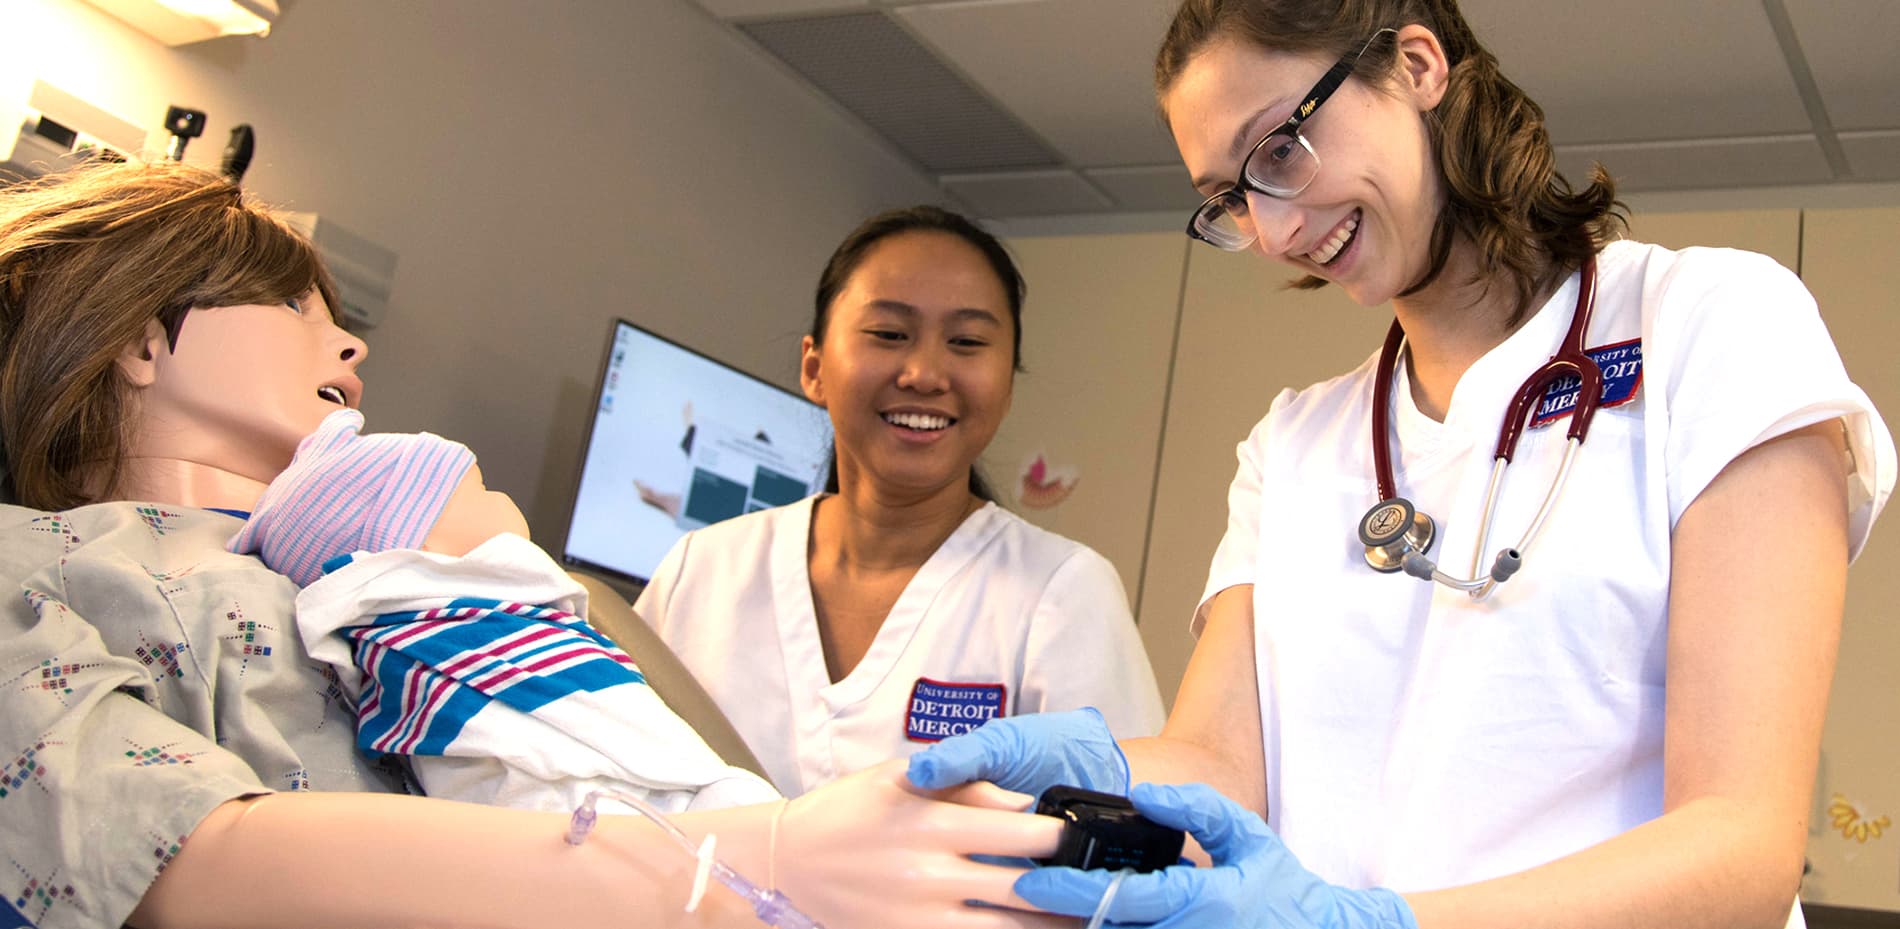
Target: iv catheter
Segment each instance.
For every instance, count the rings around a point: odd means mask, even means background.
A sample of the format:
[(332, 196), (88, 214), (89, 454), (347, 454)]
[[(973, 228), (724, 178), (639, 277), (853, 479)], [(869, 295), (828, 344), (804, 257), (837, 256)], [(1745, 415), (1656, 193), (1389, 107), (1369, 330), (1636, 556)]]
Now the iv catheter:
[[(706, 854), (662, 813), (644, 800), (629, 794), (609, 790), (590, 792), (572, 815), (566, 838), (568, 845), (581, 845), (597, 823), (596, 802), (602, 798), (624, 803), (650, 820), (688, 854), (701, 862), (696, 885), (702, 884), (707, 874), (736, 893), (748, 903), (762, 922), (780, 929), (824, 929), (819, 923), (795, 908), (784, 894), (773, 888), (760, 888), (721, 861), (709, 857), (709, 842)], [(697, 892), (692, 899), (697, 903)]]

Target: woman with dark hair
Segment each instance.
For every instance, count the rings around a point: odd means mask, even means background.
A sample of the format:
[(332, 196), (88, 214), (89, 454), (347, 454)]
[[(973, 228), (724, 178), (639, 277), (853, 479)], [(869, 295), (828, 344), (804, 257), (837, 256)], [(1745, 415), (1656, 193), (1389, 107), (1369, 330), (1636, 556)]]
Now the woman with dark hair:
[(708, 526), (679, 540), (635, 605), (712, 694), (781, 790), (791, 797), (880, 760), (898, 757), (992, 719), (1020, 713), (1093, 707), (1111, 730), (1131, 736), (1157, 732), (1162, 716), (1157, 688), (1113, 565), (1088, 547), (1037, 528), (992, 502), (974, 466), (1009, 409), (1014, 372), (1020, 367), (1023, 280), (1002, 244), (962, 216), (922, 205), (872, 217), (842, 242), (820, 276), (812, 330), (802, 343), (801, 380), (807, 396), (827, 409), (836, 435), (834, 492)]
[[(913, 781), (934, 787), (978, 777), (1031, 793), (1054, 780), (1125, 791), (1133, 779), (1214, 785), (1133, 788), (1137, 808), (1195, 833), (1216, 867), (1171, 869), (1122, 882), (1107, 917), (1116, 924), (1182, 927), (1769, 927), (1791, 921), (1846, 575), (1895, 479), (1894, 443), (1865, 394), (1849, 381), (1812, 299), (1795, 276), (1763, 256), (1720, 249), (1672, 250), (1621, 240), (1611, 180), (1598, 169), (1580, 190), (1559, 174), (1539, 108), (1503, 75), (1450, 0), (1184, 0), (1158, 53), (1155, 79), (1161, 107), (1203, 202), (1187, 224), (1193, 239), (1289, 264), (1305, 286), (1337, 286), (1363, 306), (1391, 305), (1396, 317), (1385, 345), (1351, 373), (1279, 397), (1239, 450), (1228, 524), (1192, 625), (1200, 640), (1163, 736), (1127, 744), (1124, 761), (1092, 721), (1059, 715), (1009, 720), (911, 759)], [(1017, 893), (1043, 907), (1086, 916), (1102, 896), (1107, 875), (1048, 868), (1018, 880)]]

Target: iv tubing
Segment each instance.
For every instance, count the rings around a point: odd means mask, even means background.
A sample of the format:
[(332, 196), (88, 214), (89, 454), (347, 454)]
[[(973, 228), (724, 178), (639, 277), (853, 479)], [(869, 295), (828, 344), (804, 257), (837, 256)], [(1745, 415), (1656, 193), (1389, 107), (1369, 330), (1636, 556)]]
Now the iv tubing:
[(1133, 869), (1124, 869), (1115, 873), (1105, 890), (1095, 912), (1087, 924), (1086, 929), (1100, 929), (1123, 881), (1130, 875), (1134, 873)]
[(597, 823), (596, 802), (601, 799), (611, 799), (628, 805), (655, 824), (691, 857), (700, 862), (700, 868), (748, 902), (761, 921), (778, 929), (822, 929), (821, 925), (795, 908), (784, 894), (772, 888), (760, 888), (717, 858), (702, 857), (700, 849), (660, 811), (638, 797), (616, 791), (592, 791), (573, 813), (565, 839), (569, 845), (581, 845)]

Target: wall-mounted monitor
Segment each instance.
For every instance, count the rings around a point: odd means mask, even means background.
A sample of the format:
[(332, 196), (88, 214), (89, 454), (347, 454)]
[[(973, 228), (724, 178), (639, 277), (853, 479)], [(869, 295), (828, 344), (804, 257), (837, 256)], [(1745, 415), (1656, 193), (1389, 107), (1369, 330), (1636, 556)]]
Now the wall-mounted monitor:
[(643, 585), (676, 541), (689, 530), (751, 511), (795, 502), (823, 489), (832, 447), (832, 431), (827, 413), (804, 397), (687, 348), (621, 319), (612, 324), (595, 391), (595, 413), (587, 438), (562, 553), (564, 564)]

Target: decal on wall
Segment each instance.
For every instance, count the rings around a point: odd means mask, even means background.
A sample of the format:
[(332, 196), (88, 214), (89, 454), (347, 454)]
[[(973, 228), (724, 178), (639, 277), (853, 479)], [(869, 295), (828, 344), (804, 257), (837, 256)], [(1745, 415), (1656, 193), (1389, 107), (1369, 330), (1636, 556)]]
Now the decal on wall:
[(1828, 808), (1828, 813), (1833, 827), (1840, 830), (1843, 837), (1863, 844), (1873, 839), (1879, 839), (1891, 824), (1891, 818), (1884, 814), (1874, 818), (1867, 818), (1857, 805), (1841, 794), (1835, 793)]
[(1072, 466), (1054, 466), (1047, 461), (1045, 455), (1038, 452), (1025, 461), (1019, 477), (1018, 500), (1023, 507), (1033, 509), (1046, 509), (1054, 507), (1067, 499), (1079, 481), (1079, 468)]

